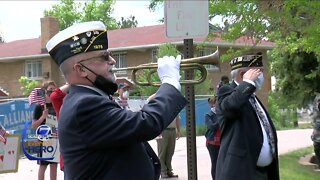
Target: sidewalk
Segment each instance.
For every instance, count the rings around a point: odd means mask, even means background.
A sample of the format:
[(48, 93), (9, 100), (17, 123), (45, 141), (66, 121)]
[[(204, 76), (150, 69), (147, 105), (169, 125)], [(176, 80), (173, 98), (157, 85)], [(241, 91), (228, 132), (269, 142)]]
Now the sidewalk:
[[(303, 129), (301, 130), (292, 130), (278, 131), (278, 140), (279, 154), (281, 155), (291, 151), (310, 146), (313, 144), (310, 138), (313, 129)], [(188, 178), (187, 165), (186, 138), (184, 137), (177, 140), (175, 151), (172, 164), (173, 165), (174, 173), (178, 174), (180, 178), (171, 178), (172, 180), (176, 179), (183, 180), (187, 180)], [(197, 176), (199, 180), (211, 180), (210, 169), (210, 158), (207, 150), (205, 144), (205, 136), (199, 136), (196, 138), (197, 144), (197, 166), (198, 172)], [(37, 179), (37, 175), (38, 167), (36, 161), (31, 161), (27, 159), (21, 159), (19, 162), (19, 169), (17, 173), (0, 174), (0, 180), (14, 180)], [(63, 173), (58, 169), (58, 175), (57, 180), (63, 180)], [(153, 140), (149, 142), (155, 151), (156, 153), (156, 142), (157, 141)], [(49, 166), (46, 172), (46, 180), (49, 180)]]

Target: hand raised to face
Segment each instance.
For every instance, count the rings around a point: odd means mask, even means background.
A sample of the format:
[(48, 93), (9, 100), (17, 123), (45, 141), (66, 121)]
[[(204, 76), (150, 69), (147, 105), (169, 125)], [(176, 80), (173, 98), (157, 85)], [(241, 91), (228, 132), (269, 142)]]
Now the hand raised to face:
[(243, 79), (247, 79), (253, 81), (255, 81), (262, 72), (260, 69), (249, 69), (248, 72), (247, 70), (243, 76)]

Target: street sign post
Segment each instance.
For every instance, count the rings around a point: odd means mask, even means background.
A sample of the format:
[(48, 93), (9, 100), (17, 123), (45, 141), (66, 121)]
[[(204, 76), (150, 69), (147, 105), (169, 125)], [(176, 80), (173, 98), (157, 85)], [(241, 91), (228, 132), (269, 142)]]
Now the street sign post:
[[(200, 37), (204, 37), (208, 35), (209, 27), (208, 0), (166, 0), (165, 3), (165, 16), (166, 36), (169, 38), (184, 38), (184, 45), (183, 50), (184, 58), (193, 58), (193, 38)], [(186, 120), (187, 142), (187, 153), (188, 175), (188, 180), (197, 180), (196, 136), (195, 113), (195, 104), (194, 85), (189, 84), (185, 86), (185, 96), (189, 103), (187, 104), (186, 109)], [(193, 70), (187, 70), (185, 73), (185, 79), (189, 80), (193, 79), (194, 75)]]
[(208, 34), (209, 25), (208, 4), (207, 0), (169, 0), (165, 2), (165, 16), (166, 36), (169, 38), (181, 38), (188, 39), (198, 37), (206, 37)]

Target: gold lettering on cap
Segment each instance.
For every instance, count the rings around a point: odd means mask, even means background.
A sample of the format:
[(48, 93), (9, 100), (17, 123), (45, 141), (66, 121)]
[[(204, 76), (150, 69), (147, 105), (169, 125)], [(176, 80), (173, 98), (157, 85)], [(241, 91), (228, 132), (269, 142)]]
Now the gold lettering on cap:
[(93, 48), (96, 49), (103, 49), (103, 45), (94, 45)]

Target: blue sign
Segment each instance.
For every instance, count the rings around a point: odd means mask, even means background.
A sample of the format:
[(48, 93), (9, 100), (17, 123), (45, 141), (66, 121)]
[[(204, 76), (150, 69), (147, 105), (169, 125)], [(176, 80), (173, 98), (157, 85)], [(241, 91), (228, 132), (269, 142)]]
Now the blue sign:
[[(46, 125), (42, 125), (38, 127), (36, 131), (33, 130), (29, 128), (31, 123), (31, 121), (27, 121), (25, 125), (22, 135), (22, 148), (25, 155), (29, 160), (54, 160), (57, 153), (59, 152), (58, 147), (58, 143), (57, 136), (53, 137), (52, 135), (52, 131), (50, 127)], [(56, 139), (53, 141), (48, 141), (50, 137)]]
[[(33, 106), (30, 106), (27, 100), (13, 100), (8, 102), (0, 103), (0, 123), (4, 126), (6, 130), (13, 130), (16, 132), (14, 133), (22, 134), (22, 132), (24, 128), (24, 126), (27, 121), (31, 121), (33, 117)], [(207, 99), (203, 98), (205, 99), (196, 99), (195, 102), (195, 117), (196, 125), (204, 125), (204, 118), (205, 114), (209, 112), (210, 108), (208, 104)], [(185, 127), (186, 125), (186, 113), (185, 108), (180, 112), (181, 122), (181, 127)]]
[(24, 126), (27, 121), (31, 121), (33, 116), (33, 107), (30, 106), (27, 100), (11, 100), (9, 101), (0, 103), (0, 123), (7, 131), (11, 131), (11, 130), (15, 132), (15, 134), (22, 134), (22, 132), (24, 128)]
[[(196, 126), (201, 125), (205, 125), (204, 118), (206, 113), (210, 112), (210, 108), (207, 99), (195, 99), (195, 116)], [(181, 127), (186, 127), (186, 112), (185, 108), (180, 112), (180, 116), (181, 120), (180, 121)]]

